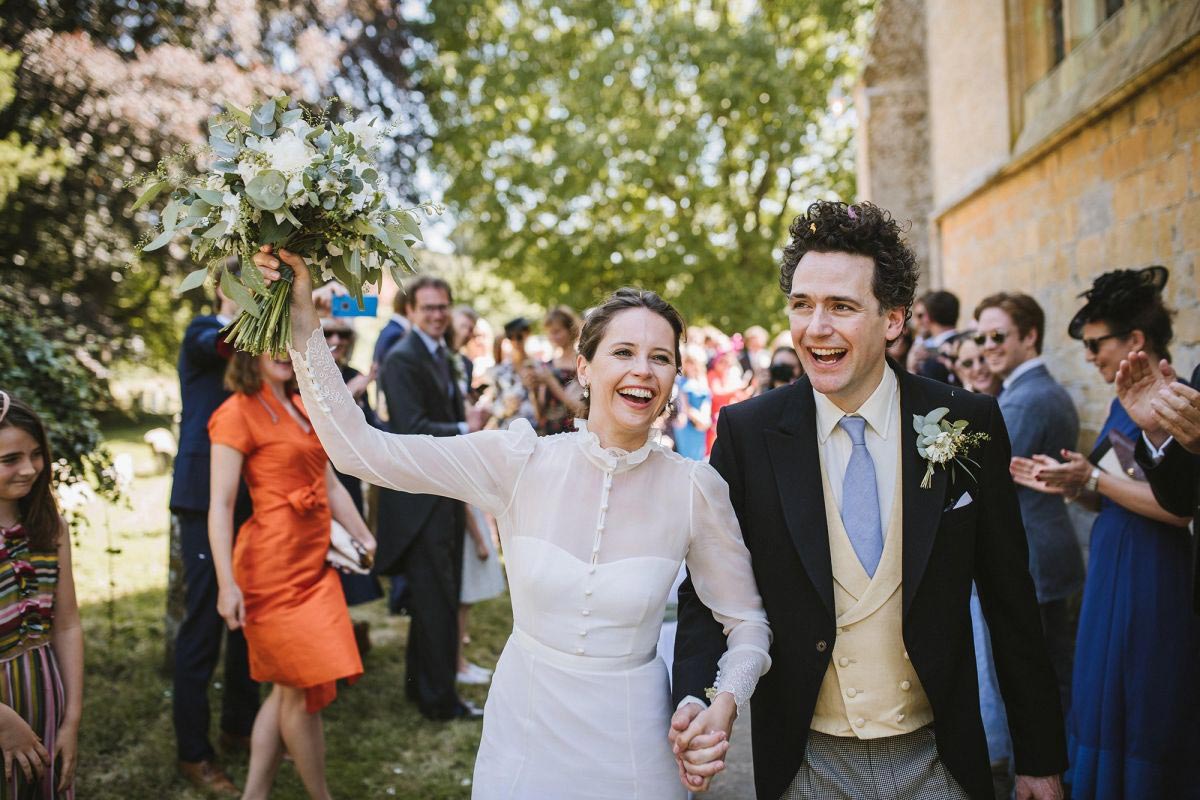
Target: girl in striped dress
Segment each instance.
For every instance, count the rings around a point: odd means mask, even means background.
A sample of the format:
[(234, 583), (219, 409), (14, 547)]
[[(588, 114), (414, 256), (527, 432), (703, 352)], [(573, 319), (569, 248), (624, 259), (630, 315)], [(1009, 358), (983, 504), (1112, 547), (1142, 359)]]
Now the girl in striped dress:
[(0, 800), (73, 800), (78, 731), (82, 707), (83, 640), (71, 569), (69, 536), (54, 499), (48, 467), (52, 462), (44, 426), (33, 410), (0, 390), (0, 748), (3, 752), (4, 780), (0, 787)]

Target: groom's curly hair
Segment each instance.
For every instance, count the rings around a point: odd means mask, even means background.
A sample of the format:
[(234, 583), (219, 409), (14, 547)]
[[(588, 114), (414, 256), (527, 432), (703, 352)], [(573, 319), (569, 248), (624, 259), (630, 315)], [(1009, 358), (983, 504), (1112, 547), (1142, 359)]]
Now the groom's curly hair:
[(891, 309), (904, 307), (908, 319), (914, 299), (919, 271), (914, 254), (903, 237), (904, 230), (888, 211), (868, 202), (851, 205), (838, 201), (818, 201), (811, 204), (804, 214), (797, 216), (790, 227), (790, 241), (785, 248), (780, 268), (780, 287), (785, 294), (790, 293), (796, 268), (803, 256), (810, 251), (827, 253), (842, 252), (867, 256), (873, 259), (875, 265), (872, 289), (883, 313)]

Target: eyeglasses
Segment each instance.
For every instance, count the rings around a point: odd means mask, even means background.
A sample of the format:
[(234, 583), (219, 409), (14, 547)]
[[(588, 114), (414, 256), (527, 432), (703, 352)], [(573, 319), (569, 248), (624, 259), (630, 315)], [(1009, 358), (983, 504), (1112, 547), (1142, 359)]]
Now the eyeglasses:
[(428, 305), (420, 305), (416, 306), (416, 310), (422, 313), (429, 314), (442, 313), (446, 313), (450, 310), (450, 306), (447, 304), (430, 304)]
[(1099, 354), (1100, 347), (1103, 342), (1109, 339), (1116, 338), (1121, 338), (1127, 336), (1129, 332), (1120, 332), (1116, 333), (1111, 333), (1103, 336), (1092, 338), (1082, 338), (1082, 345), (1094, 356)]
[(972, 340), (978, 347), (984, 347), (989, 341), (996, 346), (1002, 345), (1006, 341), (1008, 334), (1007, 330), (996, 329), (989, 332), (981, 332), (972, 336)]
[(328, 329), (324, 331), (324, 336), (326, 340), (336, 337), (339, 337), (344, 340), (351, 340), (356, 336), (354, 331), (338, 329)]

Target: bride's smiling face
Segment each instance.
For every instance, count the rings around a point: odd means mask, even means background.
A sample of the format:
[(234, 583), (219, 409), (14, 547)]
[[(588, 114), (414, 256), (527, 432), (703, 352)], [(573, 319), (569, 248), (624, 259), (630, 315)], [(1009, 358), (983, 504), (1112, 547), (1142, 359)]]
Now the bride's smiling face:
[[(579, 379), (590, 391), (589, 430), (599, 435), (605, 446), (620, 446), (632, 450), (641, 445), (654, 421), (662, 412), (670, 397), (677, 371), (675, 356), (677, 343), (672, 326), (660, 315), (645, 308), (631, 308), (613, 315), (590, 362), (579, 357)], [(621, 442), (634, 443), (633, 449)]]

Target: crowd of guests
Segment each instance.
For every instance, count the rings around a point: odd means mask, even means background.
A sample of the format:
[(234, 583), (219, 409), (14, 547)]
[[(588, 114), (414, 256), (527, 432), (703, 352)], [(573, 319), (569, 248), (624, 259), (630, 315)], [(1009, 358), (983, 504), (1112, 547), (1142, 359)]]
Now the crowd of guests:
[[(170, 509), (183, 549), (186, 613), (176, 644), (173, 702), (180, 771), (189, 781), (219, 795), (266, 798), (286, 752), (313, 798), (326, 798), (321, 710), (362, 674), (370, 629), (352, 621), (348, 608), (388, 594), (391, 609), (411, 616), (406, 653), (406, 694), (427, 719), (477, 719), (482, 711), (459, 695), (458, 685), (489, 683), (491, 671), (465, 659), (470, 607), (506, 591), (494, 522), (484, 511), (443, 498), (369, 487), (331, 467), (297, 393), (290, 359), (235, 353), (220, 335), (238, 307), (217, 288), (214, 311), (189, 324), (178, 362), (183, 406)], [(1079, 452), (1078, 411), (1041, 353), (1051, 337), (1041, 305), (1027, 293), (1003, 292), (985, 297), (964, 325), (958, 299), (948, 291), (928, 291), (914, 305), (911, 326), (888, 348), (894, 367), (997, 398), (1012, 447), (1011, 475), (1016, 483), (1043, 628), (1067, 719), (1072, 797), (1084, 798), (1195, 796), (1200, 745), (1200, 588), (1193, 588), (1193, 535), (1200, 447), (1200, 397), (1169, 367), (1173, 314), (1163, 301), (1166, 268), (1112, 271), (1097, 278), (1065, 333), (1083, 344), (1081, 355), (1115, 391), (1104, 426), (1088, 453)], [(528, 421), (540, 436), (570, 431), (585, 399), (575, 375), (580, 314), (556, 305), (538, 323), (520, 316), (494, 329), (437, 277), (419, 275), (400, 291), (366, 373), (350, 367), (357, 334), (351, 318), (326, 316), (320, 330), (368, 424), (395, 432), (458, 435)], [(56, 785), (70, 797), (82, 688), (82, 643), (71, 578), (69, 543), (50, 495), (49, 447), (35, 412), (0, 390), (0, 604), (11, 610), (0, 630), (0, 664), (8, 675), (0, 690), (0, 741), (6, 761), (5, 796), (28, 796), (30, 787)], [(687, 459), (707, 458), (722, 408), (801, 379), (801, 363), (785, 332), (773, 341), (761, 326), (730, 335), (708, 325), (688, 328), (673, 401), (660, 423), (663, 435)], [(1014, 756), (990, 648), (1005, 646), (990, 639), (978, 600), (973, 607), (980, 700), (999, 797), (1009, 792)], [(224, 652), (220, 748), (251, 752), (247, 783), (240, 790), (223, 770), (211, 740), (207, 689)], [(1094, 511), (1086, 564), (1067, 504)], [(319, 307), (329, 307), (329, 287), (314, 292)]]
[[(177, 648), (175, 705), (181, 770), (195, 784), (238, 795), (208, 741), (207, 686), (227, 627), (222, 746), (251, 746), (251, 769), (242, 797), (265, 797), (286, 748), (313, 797), (326, 797), (319, 712), (335, 695), (336, 681), (359, 677), (370, 632), (353, 628), (346, 607), (381, 597), (380, 576), (388, 576), (390, 607), (412, 616), (406, 653), (406, 694), (429, 719), (474, 719), (482, 712), (459, 694), (459, 684), (488, 684), (491, 671), (464, 658), (471, 605), (505, 592), (494, 521), (481, 510), (438, 497), (371, 488), (328, 467), (295, 390), (289, 361), (232, 354), (217, 333), (236, 309), (218, 292), (219, 316), (199, 318), (189, 329), (180, 361), (185, 406), (173, 508), (184, 542), (189, 612)], [(1165, 453), (1140, 454), (1142, 431), (1117, 398), (1091, 455), (1077, 452), (1080, 428), (1076, 408), (1042, 356), (1048, 335), (1042, 306), (1027, 294), (1003, 292), (982, 299), (965, 325), (954, 294), (931, 290), (914, 304), (912, 323), (888, 350), (897, 368), (996, 397), (1012, 444), (1012, 461), (1044, 632), (1067, 717), (1072, 766), (1068, 779), (1076, 797), (1138, 797), (1195, 770), (1186, 755), (1200, 745), (1194, 675), (1200, 673), (1200, 628), (1190, 603), (1190, 508), (1163, 508), (1146, 476)], [(321, 331), (368, 423), (394, 432), (455, 435), (527, 421), (541, 436), (569, 431), (584, 399), (574, 373), (581, 316), (567, 306), (555, 306), (538, 322), (520, 316), (495, 329), (467, 305), (455, 305), (448, 283), (421, 275), (400, 291), (367, 373), (349, 367), (356, 334), (351, 318), (326, 316)], [(761, 326), (730, 335), (708, 325), (688, 328), (672, 405), (660, 422), (661, 436), (688, 459), (708, 457), (721, 408), (801, 378), (801, 363), (786, 332), (772, 340)], [(1084, 343), (1082, 356), (1113, 384), (1128, 353), (1141, 350), (1153, 366), (1169, 356), (1171, 314), (1162, 301), (1165, 269), (1108, 273), (1097, 280), (1066, 334)], [(1013, 752), (991, 652), (992, 643), (977, 598), (973, 608), (980, 696), (998, 797), (1011, 791)], [(334, 570), (326, 560), (331, 519), (346, 530), (364, 568)], [(1067, 503), (1095, 510), (1087, 570)], [(229, 462), (222, 485), (207, 485), (212, 456)], [(259, 705), (258, 680), (276, 687)]]

